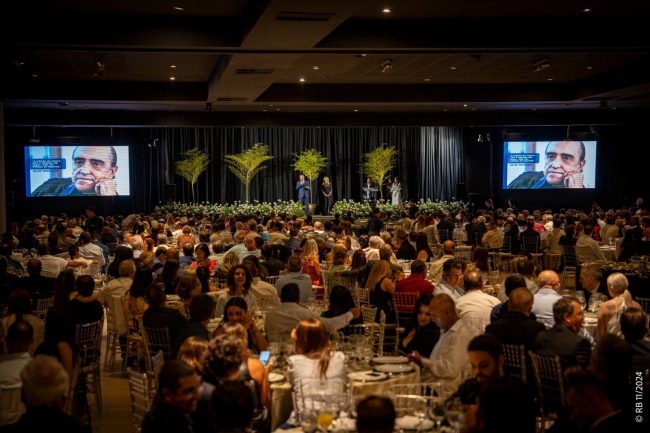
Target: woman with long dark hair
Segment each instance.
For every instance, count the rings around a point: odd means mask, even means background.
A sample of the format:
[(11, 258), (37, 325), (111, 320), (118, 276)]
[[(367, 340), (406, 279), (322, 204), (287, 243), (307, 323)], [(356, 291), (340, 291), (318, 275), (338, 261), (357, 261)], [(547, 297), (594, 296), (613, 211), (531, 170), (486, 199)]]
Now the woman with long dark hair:
[(399, 347), (400, 351), (406, 354), (416, 351), (422, 354), (430, 354), (432, 350), (439, 338), (440, 333), (440, 329), (432, 320), (429, 311), (429, 304), (434, 295), (430, 294), (423, 294), (416, 302), (411, 320), (401, 337)]
[[(253, 317), (248, 311), (248, 306), (245, 300), (240, 297), (233, 297), (226, 303), (223, 320), (219, 326), (220, 328), (229, 323), (239, 323), (246, 330), (247, 336), (247, 342), (249, 350), (253, 353), (258, 353), (268, 348), (268, 343), (263, 335), (259, 331), (256, 326)], [(216, 334), (221, 333), (218, 327)]]
[(257, 300), (254, 294), (250, 292), (252, 281), (251, 273), (243, 265), (236, 265), (229, 270), (227, 278), (228, 291), (220, 296), (217, 301), (215, 315), (220, 316), (224, 314), (225, 306), (230, 299), (234, 297), (242, 297), (246, 302), (250, 311), (254, 311), (257, 307)]

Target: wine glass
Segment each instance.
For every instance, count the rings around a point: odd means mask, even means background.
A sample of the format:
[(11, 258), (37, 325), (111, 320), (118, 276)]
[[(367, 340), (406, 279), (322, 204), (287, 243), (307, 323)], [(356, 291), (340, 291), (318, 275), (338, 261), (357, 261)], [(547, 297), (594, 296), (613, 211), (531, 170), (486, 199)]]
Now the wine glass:
[(447, 403), (446, 408), (446, 418), (449, 424), (455, 431), (459, 432), (464, 423), (464, 411), (462, 403), (459, 399), (452, 399)]
[(300, 425), (304, 433), (314, 433), (317, 428), (316, 414), (312, 411), (307, 410), (303, 410), (300, 414)]
[(442, 421), (444, 420), (446, 412), (445, 403), (444, 399), (441, 397), (434, 397), (431, 399), (431, 403), (429, 407), (429, 415), (430, 419), (434, 422), (435, 431), (439, 431), (441, 427)]
[(578, 301), (581, 305), (583, 310), (585, 310), (586, 306), (587, 306), (586, 301), (585, 295), (583, 291), (582, 290), (578, 290), (577, 292), (576, 290), (575, 296)]

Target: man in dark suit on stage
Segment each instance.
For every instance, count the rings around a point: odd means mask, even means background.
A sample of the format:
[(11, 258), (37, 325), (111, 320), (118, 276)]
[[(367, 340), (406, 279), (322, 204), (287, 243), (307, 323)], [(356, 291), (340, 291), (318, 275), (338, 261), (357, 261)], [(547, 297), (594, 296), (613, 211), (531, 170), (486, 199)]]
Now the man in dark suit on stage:
[(299, 177), (299, 180), (296, 185), (296, 189), (298, 192), (298, 198), (299, 202), (303, 205), (307, 214), (309, 214), (309, 206), (308, 208), (310, 197), (310, 181), (305, 179), (305, 177), (302, 173)]

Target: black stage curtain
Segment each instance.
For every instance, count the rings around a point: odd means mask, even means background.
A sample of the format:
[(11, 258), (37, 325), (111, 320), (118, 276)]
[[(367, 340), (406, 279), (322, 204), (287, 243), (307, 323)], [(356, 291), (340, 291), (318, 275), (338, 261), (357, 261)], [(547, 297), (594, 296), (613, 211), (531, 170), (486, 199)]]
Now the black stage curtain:
[(419, 170), (420, 176), (420, 197), (443, 200), (450, 200), (456, 196), (456, 184), (465, 182), (462, 132), (460, 128), (440, 127), (421, 127), (420, 164)]
[[(159, 139), (157, 147), (139, 146), (137, 150), (143, 165), (137, 172), (136, 188), (142, 186), (143, 202), (153, 204), (164, 200), (164, 184), (176, 184), (176, 199), (182, 201), (191, 202), (190, 184), (174, 173), (174, 162), (180, 158), (183, 151), (196, 147), (210, 154), (211, 162), (206, 172), (198, 180), (195, 191), (197, 201), (230, 202), (244, 199), (244, 187), (227, 168), (223, 160), (225, 154), (238, 153), (256, 143), (267, 144), (273, 157), (267, 169), (259, 173), (251, 182), (250, 199), (263, 201), (296, 199), (295, 185), (298, 175), (291, 166), (294, 160), (293, 155), (314, 147), (329, 159), (329, 166), (313, 187), (319, 214), (323, 206), (319, 187), (324, 175), (329, 175), (334, 187), (334, 201), (344, 198), (359, 200), (361, 196), (364, 154), (383, 144), (396, 146), (399, 160), (391, 175), (401, 177), (403, 186), (402, 199), (413, 198), (450, 199), (455, 193), (456, 184), (463, 175), (462, 142), (460, 128), (437, 127), (433, 128), (409, 127), (357, 127), (351, 128), (329, 127), (228, 127), (224, 128), (151, 128), (142, 132), (146, 140)], [(384, 196), (388, 199), (388, 191), (384, 188)]]

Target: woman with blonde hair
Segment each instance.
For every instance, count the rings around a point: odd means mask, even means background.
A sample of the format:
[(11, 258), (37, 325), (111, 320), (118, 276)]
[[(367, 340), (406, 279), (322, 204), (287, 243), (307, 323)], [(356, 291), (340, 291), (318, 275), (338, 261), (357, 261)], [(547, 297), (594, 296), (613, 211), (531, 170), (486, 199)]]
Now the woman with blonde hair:
[(302, 392), (320, 391), (324, 388), (331, 392), (341, 392), (346, 377), (345, 356), (342, 352), (331, 350), (330, 344), (327, 332), (321, 321), (315, 319), (301, 320), (297, 327), (292, 331), (291, 336), (295, 344), (296, 355), (289, 356), (288, 363), (289, 380), (294, 389), (300, 384)]
[(365, 288), (369, 290), (370, 303), (378, 308), (377, 316), (374, 321), (379, 321), (380, 311), (383, 311), (386, 315), (386, 323), (396, 323), (396, 315), (393, 300), (393, 296), (395, 292), (395, 282), (391, 279), (392, 271), (390, 263), (385, 260), (379, 260), (374, 264), (366, 282)]
[(301, 253), (301, 257), (303, 264), (302, 272), (306, 273), (311, 277), (312, 285), (321, 286), (322, 284), (322, 277), (320, 265), (319, 252), (317, 244), (314, 239), (307, 239), (304, 246), (303, 252)]
[(225, 279), (227, 276), (231, 268), (240, 264), (240, 260), (238, 255), (234, 252), (230, 251), (224, 256), (223, 261), (220, 265), (218, 269), (216, 274), (219, 279)]

